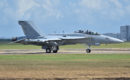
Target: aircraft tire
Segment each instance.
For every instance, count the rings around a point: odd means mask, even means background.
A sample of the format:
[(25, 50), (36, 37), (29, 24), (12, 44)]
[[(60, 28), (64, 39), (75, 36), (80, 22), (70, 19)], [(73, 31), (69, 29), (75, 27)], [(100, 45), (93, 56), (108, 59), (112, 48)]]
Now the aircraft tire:
[(87, 54), (88, 53), (91, 53), (91, 49), (86, 49)]
[(53, 50), (53, 53), (57, 53), (59, 51), (57, 50)]
[(51, 53), (51, 49), (49, 48), (47, 48), (46, 51), (46, 53)]
[(53, 53), (57, 53), (59, 49), (59, 46), (55, 46), (55, 50), (54, 48)]

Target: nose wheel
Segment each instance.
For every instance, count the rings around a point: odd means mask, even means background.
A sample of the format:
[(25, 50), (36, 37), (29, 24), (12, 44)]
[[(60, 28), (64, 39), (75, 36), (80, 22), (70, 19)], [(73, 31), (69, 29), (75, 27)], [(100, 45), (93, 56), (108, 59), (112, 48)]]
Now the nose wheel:
[(91, 45), (88, 45), (88, 48), (86, 49), (86, 53), (91, 53), (91, 47), (90, 49)]
[(91, 53), (91, 49), (86, 49), (87, 54), (88, 53)]

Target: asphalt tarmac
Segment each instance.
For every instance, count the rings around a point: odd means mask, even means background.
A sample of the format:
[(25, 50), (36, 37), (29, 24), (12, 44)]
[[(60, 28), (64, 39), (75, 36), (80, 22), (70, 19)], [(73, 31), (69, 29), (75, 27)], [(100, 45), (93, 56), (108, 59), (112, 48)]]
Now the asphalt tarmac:
[[(46, 51), (45, 50), (39, 49), (3, 49), (5, 50), (0, 50), (0, 54), (48, 54), (44, 52)], [(109, 48), (105, 49), (92, 49), (92, 52), (89, 54), (130, 54), (130, 48)], [(61, 49), (58, 51), (59, 52), (55, 54), (87, 54), (85, 50), (86, 49)]]

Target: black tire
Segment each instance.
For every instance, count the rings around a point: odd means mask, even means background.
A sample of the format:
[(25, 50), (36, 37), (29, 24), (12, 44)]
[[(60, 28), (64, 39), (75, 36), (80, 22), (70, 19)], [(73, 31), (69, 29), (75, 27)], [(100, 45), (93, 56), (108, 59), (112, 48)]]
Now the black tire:
[(57, 53), (59, 49), (59, 46), (56, 46), (56, 50), (53, 50), (53, 53)]
[(53, 53), (57, 53), (59, 51), (57, 50), (53, 50)]
[(91, 49), (86, 49), (87, 54), (88, 53), (91, 53)]
[(46, 53), (51, 53), (51, 49), (49, 48), (47, 48), (46, 51)]

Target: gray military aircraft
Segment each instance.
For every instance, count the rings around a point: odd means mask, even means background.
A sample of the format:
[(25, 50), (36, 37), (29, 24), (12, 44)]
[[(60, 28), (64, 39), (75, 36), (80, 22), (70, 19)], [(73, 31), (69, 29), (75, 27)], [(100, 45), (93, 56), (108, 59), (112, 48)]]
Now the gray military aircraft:
[(46, 50), (46, 53), (52, 53), (50, 52), (57, 53), (59, 49), (60, 44), (61, 45), (75, 44), (79, 43), (77, 44), (84, 44), (88, 45), (88, 49), (87, 47), (86, 52), (89, 53), (91, 52), (91, 50), (90, 46), (93, 45), (99, 46), (101, 44), (119, 43), (125, 42), (124, 41), (114, 38), (103, 35), (96, 33), (88, 31), (85, 32), (80, 30), (81, 31), (71, 34), (54, 34), (42, 35), (37, 29), (31, 21), (19, 21), (19, 23), (21, 26), (25, 35), (25, 36), (20, 37), (16, 37), (11, 40), (16, 43), (29, 44), (41, 46), (43, 47), (41, 48)]

